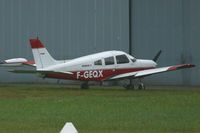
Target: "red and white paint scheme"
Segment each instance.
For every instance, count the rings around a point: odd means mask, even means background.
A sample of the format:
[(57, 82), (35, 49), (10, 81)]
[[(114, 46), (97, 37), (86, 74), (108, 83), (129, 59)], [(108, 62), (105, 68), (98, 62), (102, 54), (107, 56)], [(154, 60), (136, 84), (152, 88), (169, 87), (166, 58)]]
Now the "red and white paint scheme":
[[(157, 54), (153, 60), (137, 59), (130, 55), (124, 52), (120, 51), (110, 51), (102, 52), (81, 57), (70, 60), (63, 60), (59, 61), (54, 59), (49, 53), (40, 40), (38, 39), (30, 39), (30, 42), (34, 58), (35, 64), (26, 60), (20, 60), (23, 64), (27, 64), (32, 65), (36, 67), (36, 71), (18, 70), (14, 70), (11, 72), (20, 73), (39, 73), (41, 77), (48, 78), (62, 79), (73, 80), (78, 80), (87, 82), (88, 81), (102, 81), (122, 79), (126, 78), (130, 79), (141, 78), (154, 74), (165, 72), (172, 71), (185, 68), (190, 68), (195, 66), (191, 64), (183, 64), (179, 65), (156, 68), (157, 64), (156, 61), (160, 55), (161, 51)], [(88, 86), (84, 83), (81, 88), (87, 88)], [(139, 88), (144, 88), (144, 84), (140, 84)]]

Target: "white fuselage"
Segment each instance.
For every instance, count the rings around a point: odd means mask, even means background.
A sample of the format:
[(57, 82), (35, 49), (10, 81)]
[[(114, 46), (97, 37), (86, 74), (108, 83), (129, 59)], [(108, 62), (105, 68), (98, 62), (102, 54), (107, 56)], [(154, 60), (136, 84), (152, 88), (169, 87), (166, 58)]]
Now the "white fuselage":
[(106, 80), (106, 79), (115, 75), (124, 73), (131, 72), (148, 69), (153, 68), (155, 68), (157, 64), (154, 61), (150, 60), (136, 59), (128, 54), (124, 52), (120, 51), (105, 51), (107, 52), (103, 52), (85, 56), (71, 60), (65, 63), (55, 65), (47, 67), (40, 70), (51, 71), (67, 72), (71, 72), (74, 74), (70, 76), (68, 76), (51, 74), (47, 74), (46, 76), (50, 78), (73, 79), (71, 80)]

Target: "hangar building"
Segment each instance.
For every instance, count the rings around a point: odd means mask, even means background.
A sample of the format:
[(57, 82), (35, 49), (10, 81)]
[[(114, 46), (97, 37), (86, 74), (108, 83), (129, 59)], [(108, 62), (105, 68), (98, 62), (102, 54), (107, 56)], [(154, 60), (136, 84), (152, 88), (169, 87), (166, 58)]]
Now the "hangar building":
[[(172, 65), (182, 63), (193, 63), (198, 66), (192, 69), (156, 75), (146, 78), (145, 82), (152, 84), (191, 85), (200, 85), (200, 68), (199, 70), (200, 60), (200, 1), (196, 0), (111, 0), (25, 0), (0, 0), (0, 60), (18, 57), (24, 57), (28, 59), (33, 59), (29, 43), (29, 39), (39, 37), (45, 45), (54, 58), (59, 59), (68, 59), (106, 50), (121, 50), (126, 52), (130, 51), (129, 47), (131, 39), (131, 47), (132, 55), (138, 58), (153, 58), (160, 48), (163, 52), (158, 62), (160, 66)], [(0, 68), (0, 82), (41, 82), (41, 79), (35, 76), (25, 75), (17, 75), (7, 72)], [(50, 82), (53, 80), (45, 80), (45, 82)]]

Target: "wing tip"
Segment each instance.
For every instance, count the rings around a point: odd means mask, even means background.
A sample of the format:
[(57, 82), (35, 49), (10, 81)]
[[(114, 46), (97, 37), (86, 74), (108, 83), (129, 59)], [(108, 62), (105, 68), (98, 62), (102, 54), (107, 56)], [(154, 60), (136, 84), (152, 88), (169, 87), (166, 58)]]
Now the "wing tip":
[(190, 68), (197, 66), (193, 64), (180, 64), (182, 65), (178, 65), (170, 67), (168, 70), (169, 71), (181, 69)]

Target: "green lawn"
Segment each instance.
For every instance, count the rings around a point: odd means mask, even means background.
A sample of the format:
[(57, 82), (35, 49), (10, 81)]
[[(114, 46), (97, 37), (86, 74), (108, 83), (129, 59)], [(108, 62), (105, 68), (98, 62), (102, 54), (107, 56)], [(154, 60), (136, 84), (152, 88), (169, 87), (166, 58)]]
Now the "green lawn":
[(149, 87), (149, 89), (144, 91), (137, 91), (127, 90), (117, 87), (108, 88), (94, 87), (88, 90), (80, 90), (79, 87), (75, 87), (51, 85), (0, 85), (0, 133), (58, 133), (66, 122), (73, 122), (80, 133), (195, 133), (200, 132), (200, 88), (174, 87)]

